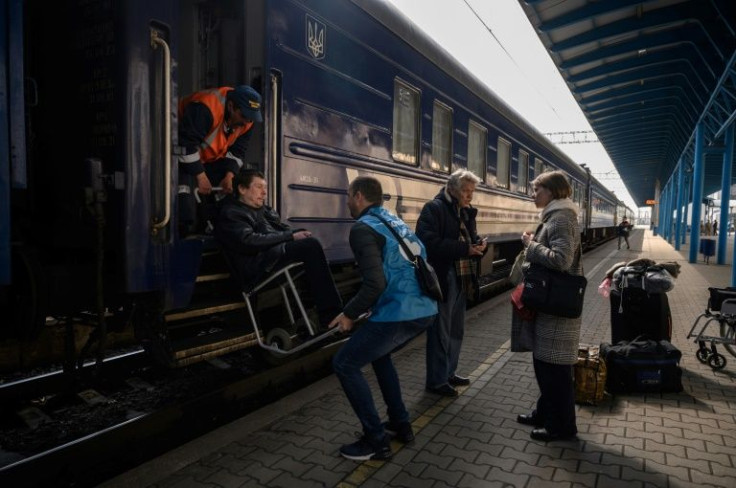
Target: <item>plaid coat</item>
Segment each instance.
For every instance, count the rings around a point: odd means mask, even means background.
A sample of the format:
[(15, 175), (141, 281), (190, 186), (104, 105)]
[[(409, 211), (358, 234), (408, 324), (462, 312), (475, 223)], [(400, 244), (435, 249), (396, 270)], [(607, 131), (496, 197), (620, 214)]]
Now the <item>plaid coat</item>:
[[(552, 269), (566, 271), (576, 275), (583, 275), (581, 255), (576, 255), (576, 250), (581, 246), (580, 229), (577, 219), (577, 206), (567, 198), (551, 201), (542, 212), (542, 227), (536, 234), (527, 249), (525, 268), (531, 263), (541, 264)], [(515, 340), (518, 345), (520, 331), (524, 326), (533, 327), (533, 344), (527, 345), (533, 352), (535, 358), (548, 363), (571, 365), (576, 363), (580, 336), (581, 318), (571, 319), (537, 313), (533, 323), (523, 323), (517, 315), (512, 313), (512, 351)]]

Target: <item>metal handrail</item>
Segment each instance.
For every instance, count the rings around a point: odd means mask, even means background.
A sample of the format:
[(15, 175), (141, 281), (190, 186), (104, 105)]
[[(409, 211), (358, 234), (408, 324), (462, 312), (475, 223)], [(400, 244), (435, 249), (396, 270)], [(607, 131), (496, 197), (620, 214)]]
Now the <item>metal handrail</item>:
[(171, 76), (171, 56), (169, 47), (165, 40), (163, 40), (155, 29), (151, 29), (150, 32), (151, 47), (156, 50), (158, 46), (162, 47), (164, 55), (164, 78), (163, 82), (164, 92), (164, 201), (164, 216), (159, 221), (155, 216), (152, 220), (152, 234), (155, 235), (169, 223), (171, 215), (171, 131), (171, 116), (170, 112), (171, 104), (170, 96)]

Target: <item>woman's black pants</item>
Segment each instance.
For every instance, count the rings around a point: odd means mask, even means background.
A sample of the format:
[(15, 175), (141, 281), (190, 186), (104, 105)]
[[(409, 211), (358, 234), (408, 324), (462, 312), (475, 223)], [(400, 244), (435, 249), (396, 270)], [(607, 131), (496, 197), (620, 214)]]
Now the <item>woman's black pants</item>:
[(536, 416), (543, 424), (549, 433), (567, 436), (577, 434), (575, 414), (575, 395), (572, 365), (561, 365), (548, 363), (534, 358), (533, 362), (536, 379), (541, 393), (537, 403)]

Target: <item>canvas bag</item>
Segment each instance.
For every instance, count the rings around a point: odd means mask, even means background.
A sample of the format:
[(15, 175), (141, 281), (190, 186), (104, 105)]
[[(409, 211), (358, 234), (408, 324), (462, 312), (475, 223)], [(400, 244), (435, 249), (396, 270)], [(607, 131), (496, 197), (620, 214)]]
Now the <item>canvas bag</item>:
[(574, 367), (575, 401), (579, 404), (596, 405), (604, 399), (607, 377), (607, 366), (600, 354), (600, 346), (585, 345), (581, 344), (578, 349), (578, 357)]

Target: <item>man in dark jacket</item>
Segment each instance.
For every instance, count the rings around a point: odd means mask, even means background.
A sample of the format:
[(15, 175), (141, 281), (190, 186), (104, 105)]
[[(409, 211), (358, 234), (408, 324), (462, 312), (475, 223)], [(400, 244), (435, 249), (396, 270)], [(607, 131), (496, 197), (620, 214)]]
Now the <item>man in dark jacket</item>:
[[(389, 436), (395, 436), (400, 442), (411, 442), (414, 438), (408, 412), (402, 400), (399, 379), (391, 358), (392, 352), (425, 330), (433, 320), (437, 312), (437, 303), (421, 291), (412, 262), (403, 254), (399, 242), (386, 225), (391, 226), (415, 254), (425, 256), (426, 252), (417, 238), (403, 221), (381, 206), (383, 194), (380, 182), (373, 177), (361, 176), (352, 181), (348, 190), (348, 205), (351, 215), (358, 220), (351, 229), (349, 241), (360, 270), (362, 281), (361, 288), (329, 326), (349, 331), (358, 317), (370, 311), (370, 317), (351, 337), (333, 358), (333, 368), (363, 428), (363, 436), (356, 442), (342, 446), (339, 454), (351, 460), (387, 459), (392, 456)], [(374, 403), (370, 387), (361, 371), (368, 363), (372, 364), (388, 412), (388, 423), (382, 423)]]
[(327, 325), (342, 309), (342, 304), (320, 242), (307, 230), (291, 228), (280, 220), (279, 215), (270, 207), (265, 204), (267, 185), (263, 173), (256, 170), (241, 170), (235, 178), (234, 183), (238, 198), (233, 198), (221, 209), (215, 231), (215, 235), (231, 263), (242, 277), (243, 285), (251, 287), (264, 279), (272, 271), (294, 262), (303, 262), (306, 274), (322, 326)]
[(487, 243), (477, 235), (475, 218), (478, 211), (470, 206), (474, 190), (480, 179), (470, 171), (458, 170), (451, 175), (446, 185), (435, 198), (424, 205), (417, 224), (416, 233), (426, 247), (429, 261), (437, 273), (445, 300), (439, 303), (439, 314), (427, 333), (426, 354), (427, 375), (425, 387), (428, 391), (445, 396), (458, 396), (455, 387), (469, 384), (469, 379), (456, 374), (464, 331), (464, 323), (467, 291), (479, 287), (475, 272), (476, 260), (483, 256), (487, 249)]

